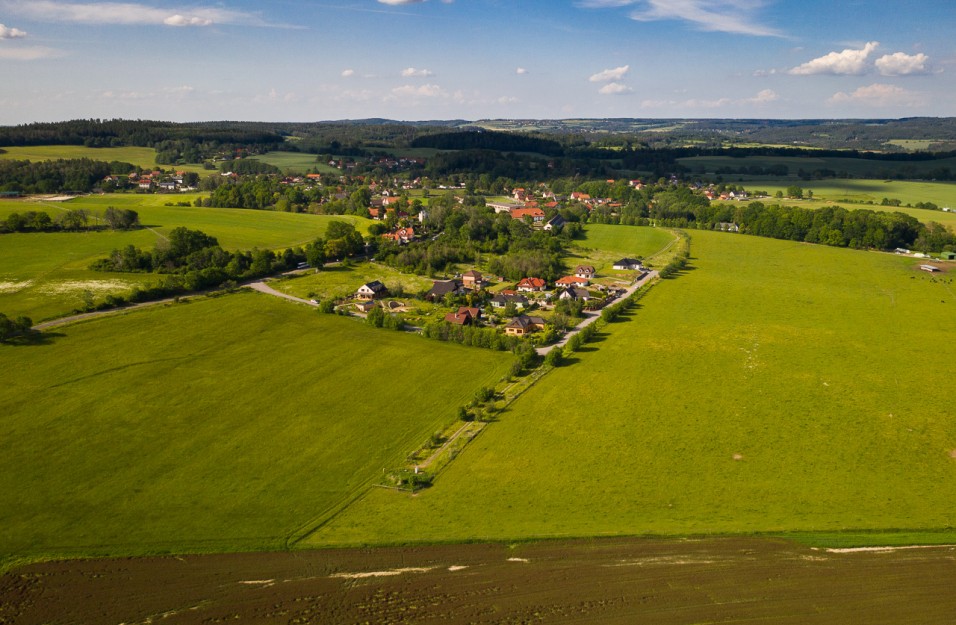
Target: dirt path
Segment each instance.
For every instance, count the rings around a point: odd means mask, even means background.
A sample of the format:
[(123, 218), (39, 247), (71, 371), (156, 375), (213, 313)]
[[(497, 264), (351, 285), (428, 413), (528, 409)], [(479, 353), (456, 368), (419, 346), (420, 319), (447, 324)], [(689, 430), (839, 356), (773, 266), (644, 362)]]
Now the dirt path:
[(301, 303), (311, 306), (316, 307), (319, 305), (311, 300), (302, 299), (279, 291), (270, 287), (264, 280), (260, 280), (245, 285), (257, 291), (266, 294)]
[[(536, 350), (539, 355), (544, 356), (554, 349), (559, 348), (563, 348), (571, 338), (575, 334), (585, 327), (594, 323), (600, 318), (600, 312), (585, 312), (583, 320), (570, 330), (566, 334), (560, 341), (551, 345), (545, 347), (541, 347)], [(624, 294), (609, 305), (627, 298), (631, 296), (640, 288), (648, 283), (653, 279), (657, 278), (659, 274), (657, 271), (651, 271), (626, 289)]]

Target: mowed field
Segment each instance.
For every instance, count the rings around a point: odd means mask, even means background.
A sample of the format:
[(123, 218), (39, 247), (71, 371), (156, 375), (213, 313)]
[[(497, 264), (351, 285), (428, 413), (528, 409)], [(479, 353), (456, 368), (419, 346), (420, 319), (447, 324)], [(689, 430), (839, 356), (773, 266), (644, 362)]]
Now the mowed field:
[[(692, 232), (692, 266), (679, 277), (656, 285), (625, 320), (611, 325), (599, 342), (574, 355), (574, 364), (554, 370), (518, 400), (438, 478), (434, 486), (416, 497), (372, 490), (307, 541), (312, 546), (352, 544), (579, 536), (767, 532), (833, 532), (951, 528), (935, 540), (954, 540), (956, 484), (956, 397), (949, 363), (956, 361), (956, 271), (933, 277), (916, 270), (917, 261), (881, 253), (854, 251), (713, 232)], [(873, 534), (866, 541), (893, 540)]]
[[(624, 257), (637, 257), (648, 258), (664, 250), (675, 242), (677, 237), (671, 232), (665, 229), (631, 226), (624, 226), (600, 224), (589, 224), (585, 227), (583, 239), (575, 241), (575, 247), (579, 257), (593, 264), (598, 272), (613, 272), (613, 263)], [(582, 261), (574, 260), (574, 265)]]
[(88, 159), (109, 162), (116, 161), (130, 163), (144, 169), (152, 169), (161, 168), (165, 170), (190, 171), (205, 175), (211, 173), (200, 164), (168, 165), (156, 165), (156, 151), (152, 148), (140, 147), (93, 148), (81, 146), (76, 146), (54, 145), (56, 146), (23, 146), (3, 147), (4, 152), (0, 154), (0, 159), (40, 161), (63, 159)]
[(109, 206), (137, 210), (144, 228), (127, 232), (29, 233), (5, 234), (0, 239), (0, 310), (8, 315), (26, 314), (36, 321), (68, 313), (81, 304), (83, 292), (88, 290), (98, 297), (111, 293), (124, 293), (135, 285), (157, 280), (155, 275), (93, 272), (88, 269), (90, 263), (116, 249), (130, 244), (149, 250), (169, 231), (180, 226), (201, 230), (216, 237), (225, 249), (280, 248), (304, 244), (323, 234), (331, 220), (348, 221), (364, 232), (369, 221), (351, 216), (338, 217), (251, 210), (163, 206), (166, 201), (191, 201), (196, 196), (114, 195), (80, 197), (66, 202), (0, 201), (0, 218), (12, 212), (45, 211), (53, 217), (61, 210), (82, 208), (99, 215)]
[(285, 173), (304, 174), (311, 171), (316, 171), (320, 173), (326, 173), (341, 174), (340, 170), (330, 166), (325, 161), (319, 162), (316, 154), (296, 152), (273, 151), (265, 154), (255, 156), (251, 158), (277, 167)]
[(404, 333), (375, 330), (356, 320), (318, 314), (311, 308), (254, 292), (156, 307), (58, 328), (37, 345), (0, 345), (0, 370), (4, 371), (0, 405), (0, 563), (16, 558), (281, 549), (289, 536), (305, 530), (382, 475), (383, 469), (402, 465), (407, 454), (456, 418), (455, 408), (470, 400), (479, 386), (492, 386), (510, 368), (511, 355), (430, 341)]

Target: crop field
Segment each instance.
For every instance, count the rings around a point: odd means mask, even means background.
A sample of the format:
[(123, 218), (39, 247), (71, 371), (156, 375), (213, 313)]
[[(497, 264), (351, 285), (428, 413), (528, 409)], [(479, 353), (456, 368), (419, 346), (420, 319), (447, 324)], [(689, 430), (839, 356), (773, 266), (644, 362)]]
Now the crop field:
[(88, 290), (98, 297), (127, 291), (135, 285), (157, 280), (155, 275), (93, 272), (88, 269), (90, 263), (116, 249), (130, 244), (149, 249), (166, 233), (179, 225), (201, 230), (216, 237), (225, 249), (249, 249), (253, 247), (282, 248), (305, 243), (324, 233), (328, 223), (335, 219), (348, 221), (364, 232), (368, 220), (347, 216), (336, 217), (249, 210), (162, 206), (160, 202), (170, 201), (168, 196), (134, 195), (115, 195), (81, 197), (64, 203), (12, 201), (0, 202), (0, 215), (31, 210), (44, 210), (53, 216), (63, 208), (82, 208), (97, 214), (111, 206), (136, 210), (145, 228), (126, 232), (99, 231), (70, 233), (21, 233), (0, 235), (0, 310), (8, 315), (26, 314), (36, 321), (68, 313), (81, 304), (84, 291)]
[(337, 174), (342, 173), (338, 169), (330, 166), (325, 162), (318, 162), (316, 154), (296, 152), (275, 151), (255, 156), (251, 158), (277, 167), (285, 173), (293, 173), (304, 174), (314, 170), (320, 173), (332, 173)]
[(373, 329), (355, 320), (315, 313), (314, 309), (255, 292), (145, 309), (59, 328), (36, 344), (0, 346), (0, 370), (4, 371), (0, 408), (0, 563), (16, 558), (277, 549), (359, 491), (456, 418), (456, 407), (467, 402), (481, 385), (493, 385), (511, 366), (510, 355), (430, 341), (404, 333)]
[(116, 161), (130, 163), (144, 169), (150, 169), (161, 168), (166, 170), (189, 171), (196, 172), (202, 175), (210, 173), (200, 164), (170, 165), (157, 165), (155, 158), (157, 153), (153, 148), (142, 147), (92, 148), (81, 146), (54, 145), (56, 146), (23, 146), (3, 147), (4, 152), (0, 154), (0, 159), (6, 159), (40, 161), (63, 159), (80, 159), (85, 158), (107, 162)]
[(632, 540), (549, 541), (529, 544), (455, 545), (375, 549), (342, 549), (294, 553), (218, 555), (38, 563), (0, 577), (0, 621), (29, 625), (69, 621), (94, 625), (155, 622), (159, 614), (163, 623), (211, 623), (232, 621), (263, 623), (394, 623), (417, 624), (588, 623), (683, 625), (690, 623), (730, 623), (836, 625), (859, 623), (886, 625), (918, 625), (949, 622), (956, 607), (954, 547), (874, 552), (841, 552), (814, 550), (784, 541), (748, 538), (685, 540)]
[(956, 482), (956, 400), (949, 363), (956, 361), (956, 269), (934, 277), (917, 270), (915, 259), (713, 232), (692, 232), (691, 266), (676, 279), (657, 284), (624, 321), (610, 325), (595, 344), (574, 355), (571, 365), (555, 369), (509, 407), (428, 489), (415, 497), (375, 490), (342, 512), (308, 541), (311, 546), (463, 540), (506, 540), (542, 537), (763, 532), (829, 532), (871, 531), (951, 529), (939, 539), (954, 541)]

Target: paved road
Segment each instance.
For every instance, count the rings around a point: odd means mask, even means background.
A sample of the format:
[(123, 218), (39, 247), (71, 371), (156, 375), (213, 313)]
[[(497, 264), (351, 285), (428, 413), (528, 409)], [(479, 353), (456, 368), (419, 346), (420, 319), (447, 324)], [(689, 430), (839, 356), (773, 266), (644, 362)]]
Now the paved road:
[[(564, 347), (571, 337), (585, 327), (597, 321), (600, 317), (600, 312), (584, 312), (584, 319), (576, 326), (567, 332), (565, 336), (558, 342), (548, 346), (537, 348), (537, 353), (543, 356), (548, 354), (552, 349)], [(650, 271), (646, 275), (626, 289), (625, 293), (614, 301), (619, 301), (629, 297), (640, 288), (659, 275), (657, 271)]]

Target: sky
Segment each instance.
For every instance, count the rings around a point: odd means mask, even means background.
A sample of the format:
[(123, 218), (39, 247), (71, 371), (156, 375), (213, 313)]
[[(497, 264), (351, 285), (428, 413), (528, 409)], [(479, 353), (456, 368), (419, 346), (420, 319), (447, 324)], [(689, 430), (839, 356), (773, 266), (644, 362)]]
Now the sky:
[(0, 0), (0, 125), (85, 118), (116, 118), (185, 121), (230, 120), (300, 122), (378, 117), (398, 120), (572, 118), (885, 118), (956, 115), (956, 1), (938, 0), (253, 0), (121, 2), (38, 0)]

